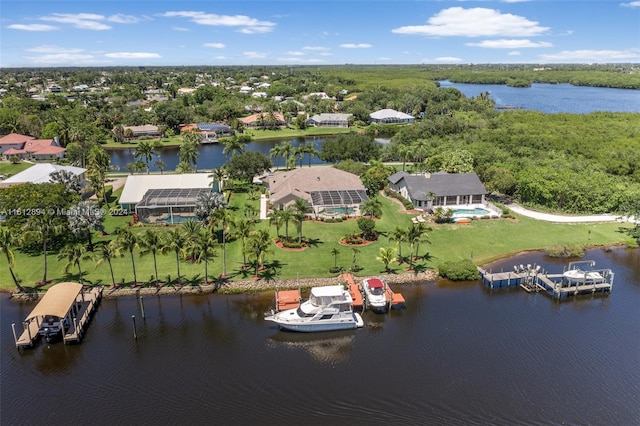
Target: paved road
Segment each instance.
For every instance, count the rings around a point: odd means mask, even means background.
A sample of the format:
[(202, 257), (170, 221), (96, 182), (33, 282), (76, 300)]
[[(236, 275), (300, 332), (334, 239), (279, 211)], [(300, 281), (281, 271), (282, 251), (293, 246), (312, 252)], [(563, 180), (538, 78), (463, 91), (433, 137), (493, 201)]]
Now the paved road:
[(508, 208), (514, 212), (521, 215), (539, 220), (552, 222), (567, 223), (605, 222), (612, 222), (616, 221), (621, 222), (634, 222), (633, 218), (628, 218), (617, 215), (606, 214), (598, 215), (583, 215), (579, 216), (565, 215), (559, 215), (539, 212), (527, 209), (515, 203), (507, 205)]

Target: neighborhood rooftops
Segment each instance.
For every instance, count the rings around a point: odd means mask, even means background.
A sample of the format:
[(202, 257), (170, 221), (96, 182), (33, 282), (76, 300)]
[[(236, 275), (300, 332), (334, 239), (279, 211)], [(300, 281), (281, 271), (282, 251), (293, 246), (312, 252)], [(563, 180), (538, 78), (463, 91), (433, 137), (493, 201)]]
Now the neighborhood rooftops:
[(64, 170), (72, 173), (77, 176), (81, 175), (87, 170), (83, 168), (72, 166), (64, 166), (47, 163), (39, 163), (41, 164), (36, 164), (29, 168), (3, 181), (2, 182), (3, 186), (7, 186), (15, 184), (30, 183), (45, 183), (51, 181), (51, 175), (55, 172)]
[(193, 173), (189, 174), (143, 175), (129, 175), (126, 182), (119, 200), (119, 205), (131, 205), (139, 203), (143, 198), (147, 191), (153, 189), (195, 188), (211, 188), (212, 179), (210, 178), (208, 173)]

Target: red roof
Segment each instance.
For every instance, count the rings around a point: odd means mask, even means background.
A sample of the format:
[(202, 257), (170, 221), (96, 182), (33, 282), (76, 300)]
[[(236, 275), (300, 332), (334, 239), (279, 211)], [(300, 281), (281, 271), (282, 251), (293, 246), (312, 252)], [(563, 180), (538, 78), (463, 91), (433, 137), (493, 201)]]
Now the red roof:
[(26, 151), (32, 153), (37, 153), (50, 147), (55, 146), (52, 138), (47, 140), (29, 140), (23, 148)]
[(35, 139), (36, 138), (30, 136), (14, 133), (12, 133), (0, 138), (0, 144), (13, 144), (26, 142), (26, 141)]
[(383, 288), (384, 286), (383, 282), (379, 279), (375, 278), (372, 278), (367, 280), (369, 287), (373, 289), (374, 288)]
[(25, 151), (20, 149), (12, 148), (8, 148), (4, 153), (4, 155), (15, 155), (24, 154), (27, 152)]
[(33, 152), (33, 155), (56, 155), (66, 151), (66, 149), (62, 147), (51, 145), (52, 146), (47, 146), (37, 151)]

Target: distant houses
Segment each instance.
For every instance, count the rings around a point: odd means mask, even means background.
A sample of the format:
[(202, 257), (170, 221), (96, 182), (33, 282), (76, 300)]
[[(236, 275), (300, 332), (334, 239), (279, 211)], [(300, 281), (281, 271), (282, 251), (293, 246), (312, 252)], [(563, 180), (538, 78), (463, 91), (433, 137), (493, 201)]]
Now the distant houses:
[(409, 124), (414, 123), (415, 118), (411, 115), (391, 109), (383, 109), (374, 112), (370, 114), (370, 120), (372, 123), (387, 124)]
[(236, 133), (230, 126), (218, 123), (198, 123), (196, 124), (190, 124), (180, 127), (180, 133), (189, 132), (194, 132), (199, 133), (202, 143), (213, 142), (217, 142), (218, 138), (232, 136)]
[(317, 114), (309, 118), (306, 122), (308, 126), (321, 127), (349, 127), (352, 114), (324, 113), (320, 114)]
[(14, 133), (12, 133), (0, 138), (0, 155), (6, 160), (12, 157), (16, 157), (22, 160), (47, 160), (63, 158), (67, 149), (60, 146), (57, 139), (37, 139), (31, 136)]
[(239, 121), (243, 123), (246, 128), (270, 128), (286, 126), (287, 124), (283, 114), (279, 113), (270, 113), (260, 112), (246, 117), (240, 118)]
[(142, 137), (149, 137), (158, 138), (162, 136), (162, 134), (157, 126), (148, 124), (147, 125), (131, 126), (121, 126), (123, 127), (125, 139), (136, 139)]

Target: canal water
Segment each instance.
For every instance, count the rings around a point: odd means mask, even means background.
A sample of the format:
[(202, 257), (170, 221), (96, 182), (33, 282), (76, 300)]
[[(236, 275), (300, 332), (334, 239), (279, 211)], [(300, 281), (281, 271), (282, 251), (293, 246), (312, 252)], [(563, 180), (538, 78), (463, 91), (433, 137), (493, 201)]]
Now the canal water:
[[(273, 294), (174, 296), (144, 298), (146, 319), (142, 320), (139, 305), (135, 298), (102, 301), (82, 344), (72, 346), (39, 344), (35, 349), (20, 352), (14, 348), (10, 324), (20, 322), (33, 307), (33, 303), (17, 303), (1, 297), (1, 378), (0, 411), (2, 424), (226, 424), (241, 425), (326, 424), (505, 424), (560, 424), (627, 425), (640, 424), (640, 250), (590, 250), (584, 258), (595, 260), (598, 268), (612, 268), (616, 274), (611, 296), (583, 296), (560, 303), (543, 294), (529, 294), (518, 288), (489, 291), (480, 282), (407, 284), (395, 287), (408, 299), (406, 309), (392, 311), (389, 315), (364, 314), (365, 327), (359, 330), (299, 335), (280, 331), (261, 317), (273, 304)], [(492, 270), (511, 269), (514, 264), (539, 264), (551, 272), (561, 272), (567, 261), (551, 260), (536, 252), (489, 265)], [(132, 314), (136, 316), (138, 339), (133, 338)]]

